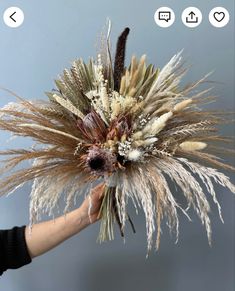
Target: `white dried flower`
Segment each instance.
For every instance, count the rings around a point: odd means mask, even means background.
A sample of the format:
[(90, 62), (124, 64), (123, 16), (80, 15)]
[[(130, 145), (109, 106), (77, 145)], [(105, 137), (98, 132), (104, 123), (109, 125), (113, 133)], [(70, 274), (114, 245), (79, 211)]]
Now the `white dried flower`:
[(133, 149), (129, 151), (128, 150), (126, 157), (128, 160), (132, 161), (136, 161), (140, 160), (140, 157), (141, 159), (143, 153), (141, 153), (143, 152), (137, 149)]

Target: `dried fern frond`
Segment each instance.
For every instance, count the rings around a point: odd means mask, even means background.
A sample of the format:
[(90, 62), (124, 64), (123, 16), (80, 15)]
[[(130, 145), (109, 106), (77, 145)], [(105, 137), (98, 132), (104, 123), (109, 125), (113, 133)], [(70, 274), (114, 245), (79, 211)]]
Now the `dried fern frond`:
[[(129, 221), (134, 231), (134, 226), (127, 212), (127, 204), (130, 199), (136, 208), (142, 208), (146, 216), (147, 247), (149, 251), (153, 244), (153, 235), (156, 230), (156, 248), (160, 247), (161, 221), (165, 219), (170, 230), (179, 235), (179, 225), (178, 210), (189, 218), (188, 209), (193, 207), (206, 230), (209, 242), (211, 241), (210, 207), (207, 196), (211, 195), (218, 209), (219, 215), (223, 222), (222, 211), (212, 183), (217, 183), (235, 193), (235, 187), (226, 175), (218, 171), (217, 167), (234, 172), (234, 167), (221, 160), (217, 154), (226, 150), (229, 139), (220, 134), (219, 125), (229, 123), (232, 116), (224, 112), (203, 110), (203, 105), (215, 99), (210, 93), (210, 88), (199, 92), (197, 87), (205, 82), (209, 75), (194, 83), (182, 88), (180, 83), (187, 70), (183, 67), (181, 52), (175, 55), (162, 69), (156, 68), (151, 64), (147, 65), (145, 54), (138, 60), (134, 55), (129, 66), (125, 68), (125, 49), (129, 28), (125, 29), (118, 39), (115, 60), (111, 59), (110, 38), (111, 25), (109, 21), (106, 36), (101, 38), (101, 49), (96, 60), (90, 59), (87, 64), (81, 59), (75, 60), (70, 69), (65, 69), (60, 78), (55, 81), (56, 90), (46, 93), (50, 101), (28, 101), (21, 98), (15, 103), (9, 103), (0, 110), (0, 129), (9, 131), (15, 135), (30, 137), (37, 142), (37, 148), (8, 150), (0, 152), (7, 157), (0, 173), (11, 173), (0, 181), (0, 195), (11, 193), (28, 181), (33, 180), (30, 207), (30, 219), (31, 225), (39, 220), (41, 213), (52, 214), (54, 209), (58, 207), (59, 198), (64, 194), (66, 203), (65, 212), (69, 210), (75, 198), (82, 193), (89, 194), (94, 181), (104, 181), (104, 198), (100, 209), (101, 223), (99, 241), (114, 238), (114, 222), (118, 224), (122, 236), (124, 236), (126, 222)], [(173, 181), (187, 201), (187, 209), (180, 205), (168, 183), (169, 179)], [(32, 166), (12, 172), (15, 167), (25, 160), (32, 160)], [(229, 154), (234, 154), (234, 150), (228, 149)], [(204, 193), (204, 187), (208, 193)]]

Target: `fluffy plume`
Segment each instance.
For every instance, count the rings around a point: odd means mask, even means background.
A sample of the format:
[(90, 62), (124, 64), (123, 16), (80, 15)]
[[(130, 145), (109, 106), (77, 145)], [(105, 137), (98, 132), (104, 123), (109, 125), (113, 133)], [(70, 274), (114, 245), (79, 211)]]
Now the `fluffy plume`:
[[(235, 187), (226, 175), (220, 172), (216, 168), (234, 171), (234, 167), (221, 161), (215, 154), (223, 151), (221, 145), (224, 141), (226, 147), (228, 139), (220, 135), (218, 126), (229, 121), (229, 114), (201, 109), (202, 105), (212, 99), (207, 90), (198, 93), (198, 86), (205, 81), (206, 77), (184, 88), (180, 87), (180, 82), (186, 71), (181, 64), (181, 53), (176, 54), (162, 69), (155, 68), (152, 64), (147, 65), (145, 54), (138, 60), (134, 55), (128, 68), (124, 66), (126, 39), (129, 32), (127, 27), (119, 37), (114, 65), (111, 58), (109, 37), (111, 24), (108, 22), (107, 38), (102, 37), (102, 48), (96, 60), (90, 59), (87, 64), (81, 59), (75, 60), (69, 70), (65, 70), (59, 79), (55, 81), (56, 89), (52, 92), (47, 92), (48, 101), (28, 101), (20, 98), (18, 103), (9, 103), (0, 110), (0, 129), (9, 131), (15, 135), (30, 137), (37, 143), (37, 147), (29, 149), (18, 149), (2, 151), (2, 155), (8, 156), (1, 171), (10, 173), (0, 181), (0, 195), (10, 193), (29, 181), (33, 181), (30, 206), (30, 219), (31, 225), (39, 220), (41, 213), (53, 214), (54, 209), (58, 208), (58, 200), (63, 194), (66, 202), (65, 213), (69, 210), (77, 196), (89, 193), (96, 181), (103, 182), (104, 198), (100, 209), (101, 223), (99, 242), (114, 238), (113, 223), (117, 223), (124, 237), (126, 221), (130, 223), (134, 233), (135, 228), (127, 212), (127, 204), (130, 199), (136, 208), (142, 208), (146, 216), (147, 246), (149, 251), (153, 245), (153, 236), (156, 231), (155, 247), (159, 248), (162, 220), (166, 221), (170, 231), (175, 232), (177, 240), (179, 233), (179, 223), (178, 212), (180, 211), (190, 219), (187, 210), (193, 207), (206, 230), (210, 243), (211, 239), (210, 206), (206, 195), (210, 194), (218, 208), (219, 215), (222, 221), (222, 211), (212, 183), (217, 183), (235, 193)], [(177, 201), (168, 182), (170, 177), (187, 201), (185, 208)], [(26, 160), (32, 160), (31, 166), (11, 172), (17, 165)], [(204, 187), (208, 193), (204, 193)]]

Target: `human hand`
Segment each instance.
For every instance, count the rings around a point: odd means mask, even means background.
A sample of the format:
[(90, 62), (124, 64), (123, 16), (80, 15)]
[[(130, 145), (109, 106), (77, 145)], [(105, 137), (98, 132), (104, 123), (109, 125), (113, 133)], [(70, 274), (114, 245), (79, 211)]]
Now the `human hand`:
[(85, 217), (86, 217), (89, 222), (89, 223), (93, 223), (99, 220), (100, 218), (98, 216), (101, 204), (102, 204), (103, 197), (105, 185), (104, 183), (101, 183), (91, 190), (91, 192), (85, 199), (80, 207), (80, 209)]

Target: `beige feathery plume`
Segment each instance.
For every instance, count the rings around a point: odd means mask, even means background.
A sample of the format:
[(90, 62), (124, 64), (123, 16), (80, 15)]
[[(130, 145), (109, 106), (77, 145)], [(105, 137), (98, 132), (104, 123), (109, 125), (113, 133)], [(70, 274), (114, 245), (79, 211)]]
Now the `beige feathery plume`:
[(184, 142), (179, 145), (182, 150), (189, 151), (193, 151), (202, 150), (206, 148), (207, 146), (207, 144), (203, 142), (187, 141), (185, 142)]
[(100, 96), (103, 108), (105, 109), (103, 110), (109, 114), (110, 110), (109, 98), (106, 87), (104, 86), (102, 86), (100, 90)]
[(52, 96), (55, 101), (57, 102), (66, 109), (68, 110), (72, 113), (81, 118), (85, 117), (84, 116), (82, 112), (77, 108), (67, 99), (65, 99), (61, 97), (56, 94), (53, 94)]
[(62, 131), (55, 129), (44, 126), (39, 125), (37, 124), (21, 123), (19, 124), (18, 125), (18, 126), (23, 127), (33, 128), (36, 129), (40, 130), (44, 130), (54, 133), (65, 136), (66, 137), (71, 138), (77, 141), (83, 141), (83, 140), (72, 135)]
[(111, 120), (118, 116), (120, 112), (121, 108), (120, 101), (118, 99), (114, 98), (112, 99), (111, 108), (112, 112), (111, 113)]
[(176, 104), (173, 109), (174, 112), (178, 112), (183, 110), (189, 106), (192, 102), (194, 100), (190, 99), (185, 99), (187, 100), (183, 100), (182, 102)]
[(166, 113), (157, 118), (153, 119), (149, 124), (148, 123), (144, 129), (143, 127), (143, 135), (148, 136), (153, 136), (157, 134), (166, 126), (166, 122), (173, 116), (173, 113), (170, 111)]
[(143, 132), (142, 131), (138, 131), (136, 132), (132, 135), (132, 139), (135, 140), (140, 140), (143, 135)]
[[(152, 85), (145, 99), (146, 102), (149, 101), (154, 95), (155, 97), (157, 92), (162, 89), (162, 86), (166, 84), (166, 83), (172, 75), (177, 68), (181, 60), (181, 55), (182, 51), (172, 57), (170, 61), (166, 64), (160, 72), (156, 80)], [(175, 82), (174, 86), (177, 86), (180, 80), (176, 81), (178, 82)]]
[(168, 120), (173, 116), (173, 112), (171, 111), (170, 111), (166, 113), (160, 116), (161, 117), (156, 117), (150, 120), (147, 124), (142, 130), (135, 132), (132, 136), (133, 139), (135, 140), (139, 140), (143, 137), (145, 138), (153, 136), (157, 134), (165, 127)]
[(130, 97), (132, 96), (128, 96), (125, 98), (124, 99), (122, 103), (123, 112), (124, 112), (135, 106), (137, 102), (136, 98)]
[(149, 138), (141, 140), (136, 140), (133, 142), (133, 146), (135, 147), (148, 146), (156, 142), (158, 139), (157, 137), (151, 137), (153, 138)]

